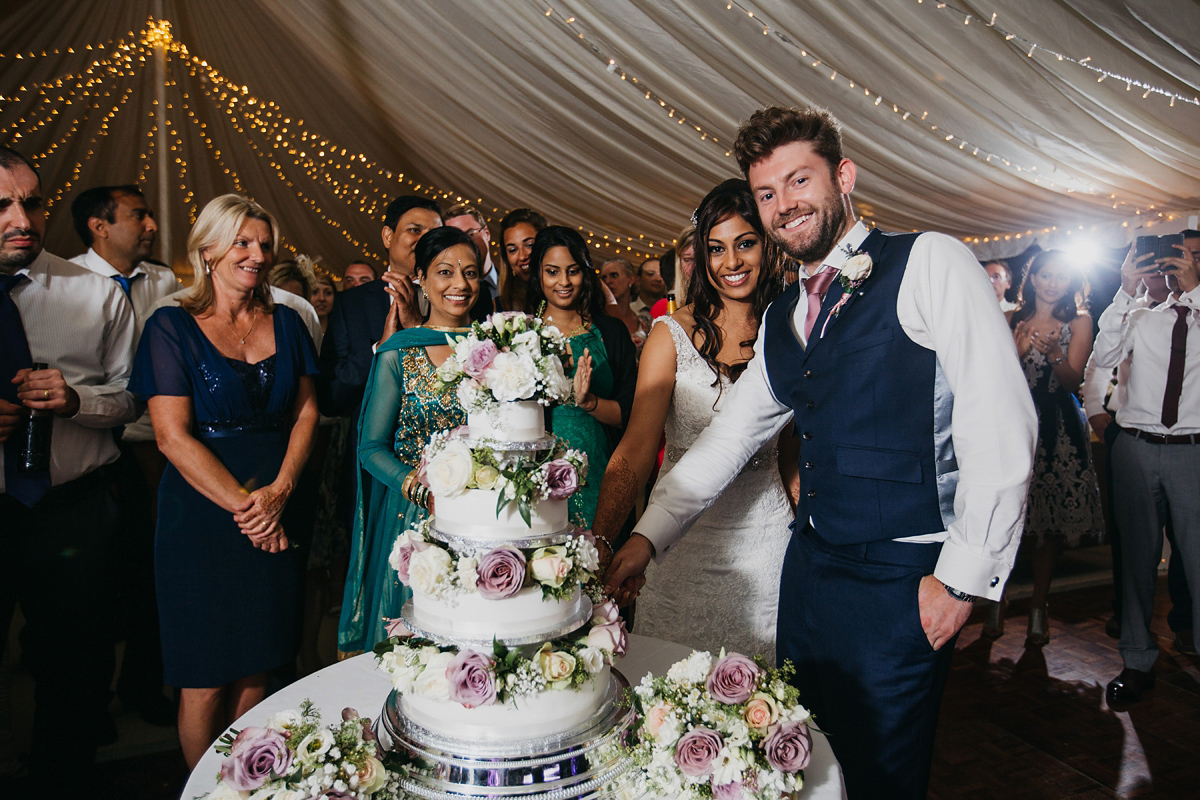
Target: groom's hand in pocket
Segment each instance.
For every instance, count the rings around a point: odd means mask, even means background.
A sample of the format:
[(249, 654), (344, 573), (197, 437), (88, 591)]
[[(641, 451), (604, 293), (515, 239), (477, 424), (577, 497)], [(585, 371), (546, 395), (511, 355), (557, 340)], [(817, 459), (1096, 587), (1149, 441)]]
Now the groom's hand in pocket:
[(606, 593), (615, 599), (619, 606), (626, 606), (634, 600), (645, 583), (645, 570), (654, 554), (653, 544), (641, 534), (634, 533), (614, 556), (606, 574), (604, 583)]
[(953, 638), (967, 621), (973, 607), (972, 603), (956, 599), (949, 595), (941, 581), (931, 574), (923, 577), (920, 581), (918, 595), (918, 609), (922, 627), (931, 646), (935, 651), (939, 650)]

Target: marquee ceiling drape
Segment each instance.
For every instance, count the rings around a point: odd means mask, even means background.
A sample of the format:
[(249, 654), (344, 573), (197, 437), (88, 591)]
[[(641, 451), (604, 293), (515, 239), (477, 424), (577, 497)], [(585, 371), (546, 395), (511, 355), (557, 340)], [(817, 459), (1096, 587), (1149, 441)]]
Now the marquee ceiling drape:
[[(170, 225), (171, 251), (177, 264), (196, 208), (219, 192), (244, 190), (278, 214), (288, 246), (322, 258), (337, 272), (351, 257), (380, 256), (379, 221), (386, 199), (403, 192), (433, 192), (445, 203), (468, 197), (496, 222), (506, 209), (526, 204), (587, 233), (601, 252), (640, 256), (669, 244), (706, 190), (738, 170), (728, 151), (739, 123), (761, 105), (814, 103), (828, 107), (843, 122), (847, 154), (860, 165), (854, 200), (861, 214), (887, 230), (936, 229), (967, 239), (981, 255), (1012, 255), (1034, 239), (1064, 242), (1066, 232), (1116, 243), (1149, 220), (1176, 231), (1200, 208), (1200, 9), (1193, 0), (804, 0), (253, 0), (8, 1), (0, 15), (0, 139), (37, 159), (52, 206), (47, 246), (68, 256), (80, 250), (67, 213), (74, 192), (91, 184), (138, 181)], [(165, 131), (158, 131), (156, 49), (144, 33), (151, 17), (169, 20)], [(158, 154), (166, 138), (168, 191), (161, 194)]]

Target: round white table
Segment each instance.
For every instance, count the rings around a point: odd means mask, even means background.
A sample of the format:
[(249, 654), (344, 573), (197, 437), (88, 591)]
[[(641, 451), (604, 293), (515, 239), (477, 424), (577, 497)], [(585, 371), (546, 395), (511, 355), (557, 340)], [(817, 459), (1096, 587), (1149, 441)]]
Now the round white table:
[[(299, 708), (303, 700), (310, 699), (321, 712), (323, 724), (338, 720), (344, 707), (355, 708), (363, 717), (377, 718), (391, 689), (390, 677), (377, 668), (374, 654), (367, 653), (325, 668), (276, 692), (238, 719), (231, 727), (239, 730), (249, 726), (262, 726), (275, 712)], [(627, 655), (617, 663), (617, 668), (634, 686), (649, 672), (663, 676), (671, 665), (689, 655), (693, 649), (679, 644), (637, 635), (630, 635)], [(814, 730), (811, 762), (805, 770), (805, 786), (798, 796), (806, 800), (839, 800), (845, 796), (840, 768), (824, 736)], [(210, 748), (192, 773), (181, 795), (181, 800), (201, 797), (215, 788), (222, 757)]]

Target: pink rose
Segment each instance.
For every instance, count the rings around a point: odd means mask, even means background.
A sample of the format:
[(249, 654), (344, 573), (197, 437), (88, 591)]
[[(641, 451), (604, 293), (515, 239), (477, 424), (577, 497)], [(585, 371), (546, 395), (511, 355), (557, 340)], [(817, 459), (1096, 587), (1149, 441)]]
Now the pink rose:
[(496, 699), (496, 690), (491, 661), (485, 656), (472, 650), (464, 650), (452, 659), (446, 667), (445, 675), (450, 687), (450, 699), (468, 708), (492, 705)]
[(711, 772), (713, 764), (723, 746), (723, 739), (718, 732), (704, 727), (696, 727), (682, 736), (676, 746), (674, 761), (683, 773), (691, 777), (706, 776)]
[(567, 499), (579, 489), (579, 473), (573, 465), (564, 459), (557, 459), (543, 466), (549, 498), (557, 500)]
[(620, 619), (619, 610), (617, 605), (614, 600), (609, 599), (593, 607), (593, 621), (599, 624), (615, 623)]
[(238, 734), (232, 743), (230, 755), (221, 765), (220, 778), (232, 788), (238, 791), (252, 791), (259, 788), (273, 776), (282, 776), (291, 765), (292, 755), (287, 746), (286, 738), (279, 732), (269, 728), (247, 727)]
[(419, 541), (411, 541), (401, 547), (398, 553), (397, 563), (394, 566), (400, 581), (407, 584), (410, 580), (409, 569), (411, 558), (414, 552), (419, 552), (427, 549), (431, 546), (427, 542)]
[(385, 629), (388, 638), (395, 637), (407, 638), (414, 635), (406, 626), (401, 618), (389, 619), (385, 618), (387, 621)]
[(658, 732), (672, 707), (665, 703), (659, 703), (649, 709), (643, 723), (643, 728), (652, 736), (657, 738)]
[(742, 800), (743, 796), (743, 783), (739, 781), (717, 785), (713, 784), (712, 789), (714, 800)]
[(750, 728), (761, 731), (766, 729), (778, 719), (778, 707), (774, 699), (765, 693), (758, 693), (753, 696), (746, 705), (743, 711), (743, 719)]
[(480, 559), (477, 569), (478, 580), (477, 585), (479, 593), (486, 599), (497, 600), (513, 596), (521, 589), (525, 576), (526, 558), (522, 552), (512, 547), (499, 547), (486, 554)]
[(716, 663), (707, 680), (707, 688), (712, 697), (719, 702), (733, 705), (742, 703), (751, 697), (763, 672), (752, 659), (737, 653), (731, 653)]
[(773, 768), (786, 773), (795, 773), (803, 769), (809, 762), (811, 751), (811, 736), (806, 724), (798, 722), (785, 722), (774, 726), (762, 746), (767, 761)]
[(616, 622), (594, 625), (588, 633), (585, 643), (588, 646), (594, 647), (611, 652), (614, 657), (622, 656), (626, 653), (627, 633), (623, 619)]
[(496, 345), (492, 340), (486, 339), (471, 348), (463, 364), (463, 371), (472, 378), (481, 379), (486, 371), (490, 367), (498, 352)]

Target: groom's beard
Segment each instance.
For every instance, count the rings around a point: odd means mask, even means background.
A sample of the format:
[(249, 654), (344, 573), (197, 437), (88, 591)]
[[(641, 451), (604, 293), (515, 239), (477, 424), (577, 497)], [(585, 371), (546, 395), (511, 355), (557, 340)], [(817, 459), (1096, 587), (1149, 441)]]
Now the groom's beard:
[(846, 220), (846, 212), (842, 195), (832, 191), (822, 206), (812, 211), (814, 217), (808, 233), (797, 239), (788, 239), (785, 232), (781, 230), (782, 226), (809, 212), (803, 211), (795, 213), (785, 219), (778, 219), (771, 229), (771, 237), (794, 259), (802, 264), (817, 262), (822, 260), (830, 253), (841, 237)]

